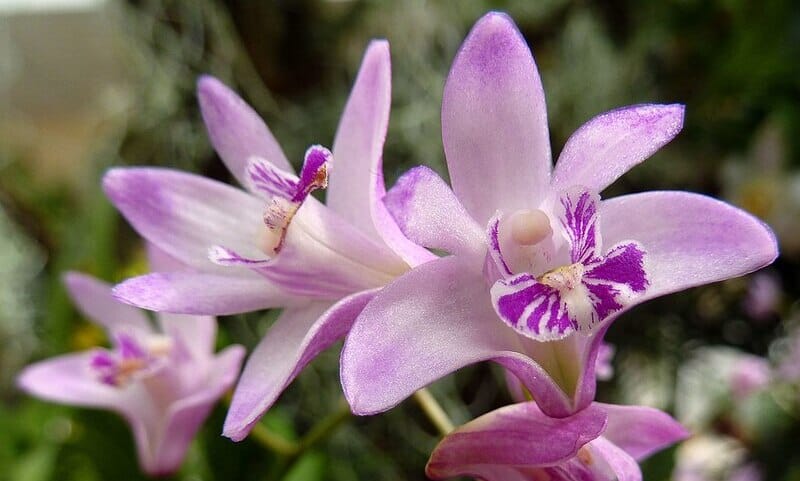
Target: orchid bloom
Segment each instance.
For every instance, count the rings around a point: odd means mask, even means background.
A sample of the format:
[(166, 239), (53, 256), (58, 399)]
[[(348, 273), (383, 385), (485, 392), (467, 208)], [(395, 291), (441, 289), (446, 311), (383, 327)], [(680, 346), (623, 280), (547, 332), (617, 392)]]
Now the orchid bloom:
[(426, 475), (435, 480), (458, 476), (471, 476), (486, 481), (642, 481), (642, 476), (638, 461), (688, 436), (688, 432), (668, 415), (653, 408), (634, 406), (623, 406), (595, 403), (570, 417), (560, 418), (548, 417), (532, 402), (506, 406), (479, 417), (460, 427), (445, 437), (434, 450), (426, 468)]
[[(283, 390), (315, 356), (344, 336), (359, 312), (381, 287), (412, 267), (435, 256), (405, 238), (381, 201), (385, 191), (382, 174), (382, 148), (388, 124), (391, 78), (388, 42), (375, 40), (368, 48), (338, 128), (332, 152), (315, 145), (308, 150), (299, 176), (295, 175), (286, 157), (263, 121), (242, 99), (214, 78), (204, 77), (197, 83), (200, 106), (212, 144), (230, 171), (248, 191), (187, 173), (157, 168), (122, 168), (109, 171), (103, 185), (110, 199), (143, 237), (193, 268), (193, 272), (157, 273), (129, 280), (116, 287), (113, 294), (124, 302), (152, 310), (183, 313), (224, 315), (280, 306), (285, 309), (248, 360), (234, 395), (223, 433), (236, 441), (243, 439)], [(327, 206), (309, 195), (313, 190), (327, 187)]]
[(430, 168), (416, 167), (400, 178), (384, 200), (405, 234), (416, 243), (451, 254), (415, 268), (382, 290), (360, 314), (346, 341), (341, 360), (343, 390), (356, 414), (371, 414), (389, 409), (418, 389), (466, 365), (487, 360), (498, 362), (516, 376), (548, 416), (565, 417), (587, 407), (595, 397), (595, 362), (607, 327), (622, 312), (653, 297), (751, 272), (772, 262), (778, 254), (775, 239), (768, 227), (745, 212), (712, 198), (685, 192), (645, 192), (601, 201), (598, 193), (674, 137), (683, 125), (682, 105), (638, 105), (607, 112), (589, 121), (569, 138), (552, 173), (545, 103), (541, 82), (531, 52), (511, 19), (502, 13), (488, 13), (475, 25), (456, 57), (445, 86), (442, 111), (443, 142), (453, 191)]
[[(173, 473), (180, 467), (189, 444), (219, 398), (232, 387), (237, 377), (245, 351), (241, 346), (233, 345), (215, 355), (216, 321), (213, 317), (172, 314), (158, 314), (155, 329), (143, 311), (119, 302), (112, 297), (111, 286), (87, 275), (71, 272), (64, 277), (69, 294), (82, 312), (105, 329), (111, 342), (111, 348), (98, 348), (79, 353), (63, 355), (28, 366), (16, 379), (20, 388), (34, 396), (59, 403), (112, 410), (124, 417), (132, 428), (141, 468), (151, 476)], [(159, 253), (153, 253), (150, 260), (154, 268), (172, 268), (174, 261)]]

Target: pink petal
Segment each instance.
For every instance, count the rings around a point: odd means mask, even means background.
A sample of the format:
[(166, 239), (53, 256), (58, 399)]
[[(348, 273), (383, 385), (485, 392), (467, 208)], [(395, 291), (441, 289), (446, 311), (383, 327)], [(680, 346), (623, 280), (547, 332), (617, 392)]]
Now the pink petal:
[(665, 413), (653, 408), (641, 406), (627, 406), (595, 403), (603, 408), (608, 413), (608, 426), (603, 436), (637, 460), (641, 460), (656, 452), (688, 437), (690, 433), (679, 423)]
[(162, 475), (177, 471), (184, 459), (187, 448), (215, 404), (225, 392), (229, 390), (237, 378), (245, 351), (241, 346), (233, 345), (221, 352), (214, 358), (208, 380), (205, 388), (170, 405), (165, 415), (165, 423), (158, 425), (158, 432), (152, 433), (147, 447), (139, 445), (139, 449), (150, 449), (152, 454), (145, 470), (151, 475)]
[(228, 315), (287, 305), (296, 299), (267, 279), (256, 276), (227, 276), (203, 273), (174, 272), (170, 273), (154, 273), (129, 279), (113, 288), (113, 296), (122, 302), (146, 309), (162, 312), (201, 315)]
[(68, 272), (64, 277), (64, 282), (71, 297), (83, 314), (104, 327), (111, 333), (121, 330), (128, 330), (138, 333), (149, 333), (151, 329), (150, 324), (145, 314), (140, 310), (125, 304), (112, 297), (111, 285), (90, 276), (76, 272)]
[(602, 236), (606, 245), (613, 245), (624, 240), (635, 240), (646, 252), (645, 269), (650, 285), (641, 297), (636, 298), (638, 302), (691, 287), (743, 275), (770, 264), (778, 254), (776, 240), (769, 227), (751, 215), (729, 204), (701, 195), (683, 192), (648, 192), (614, 198), (602, 203), (600, 212)]
[(163, 332), (172, 339), (178, 342), (187, 350), (187, 354), (196, 362), (210, 357), (214, 350), (217, 331), (217, 323), (215, 317), (165, 313), (161, 312), (156, 315)]
[(149, 267), (151, 272), (169, 272), (173, 271), (190, 270), (187, 266), (152, 243), (146, 243), (145, 247), (147, 255)]
[(487, 288), (481, 274), (462, 264), (458, 257), (449, 257), (422, 264), (383, 289), (359, 316), (345, 342), (341, 359), (342, 386), (353, 412), (360, 415), (372, 414), (388, 410), (422, 387), (466, 365), (487, 360), (498, 362), (518, 376), (548, 412), (563, 416), (573, 411), (572, 403), (544, 370), (529, 357), (514, 351), (519, 347), (518, 335), (498, 319), (491, 305)]
[(443, 142), (453, 189), (468, 211), (480, 225), (485, 225), (497, 208), (507, 211), (538, 206), (546, 193), (550, 175), (551, 159), (544, 94), (537, 68), (525, 40), (508, 15), (490, 12), (476, 23), (455, 59), (445, 86), (442, 111)]
[(372, 219), (372, 204), (378, 201), (376, 197), (377, 176), (382, 169), (382, 151), (388, 125), (391, 100), (391, 67), (388, 41), (378, 40), (371, 42), (365, 54), (349, 98), (342, 114), (333, 145), (335, 168), (331, 171), (325, 203), (346, 220), (373, 238), (379, 238)]
[(432, 170), (421, 165), (410, 170), (400, 177), (395, 185), (385, 196), (384, 203), (404, 234), (413, 241), (426, 247), (439, 249), (455, 254), (477, 257), (482, 262), (486, 249), (483, 229), (469, 215), (446, 183)]
[(250, 357), (235, 392), (224, 426), (224, 435), (236, 441), (244, 439), (249, 433), (253, 426), (272, 405), (283, 391), (311, 360), (345, 335), (350, 329), (356, 317), (375, 294), (374, 290), (355, 294), (340, 301), (331, 307), (329, 303), (312, 303), (305, 306), (285, 310), (256, 348)]
[(506, 479), (505, 475), (513, 473), (510, 468), (521, 471), (528, 469), (556, 465), (574, 457), (582, 446), (599, 436), (605, 427), (606, 419), (604, 411), (593, 405), (570, 417), (557, 419), (544, 415), (533, 402), (507, 406), (484, 415), (460, 427), (444, 438), (434, 450), (426, 467), (426, 474), (434, 480), (457, 476), (474, 476), (489, 481), (502, 481)]
[(197, 93), (201, 111), (211, 143), (230, 171), (242, 185), (246, 187), (246, 171), (248, 159), (254, 155), (265, 159), (280, 169), (293, 172), (292, 168), (274, 137), (258, 114), (235, 93), (216, 78), (206, 75), (199, 78), (197, 85)]
[(388, 125), (391, 97), (391, 67), (388, 41), (377, 40), (371, 42), (364, 56), (361, 67), (340, 121), (333, 147), (336, 167), (332, 170), (327, 191), (326, 202), (328, 206), (374, 240), (382, 241), (410, 265), (416, 265), (431, 259), (431, 254), (407, 239), (399, 229), (381, 201), (385, 193), (382, 162), (383, 147)]
[(19, 388), (31, 395), (46, 400), (64, 404), (86, 407), (95, 407), (113, 409), (119, 412), (128, 410), (132, 400), (126, 391), (110, 386), (99, 381), (91, 370), (90, 364), (97, 351), (94, 350), (60, 356), (35, 363), (28, 366), (17, 376), (17, 384)]
[(605, 435), (592, 441), (588, 446), (588, 451), (586, 455), (591, 457), (588, 466), (594, 476), (590, 479), (594, 481), (642, 481), (642, 475), (641, 470), (636, 460), (615, 444), (607, 439), (605, 439)]
[(650, 104), (642, 104), (618, 109), (604, 113), (590, 120), (574, 133), (567, 142), (557, 162), (553, 173), (552, 186), (557, 191), (575, 186), (582, 186), (593, 192), (600, 192), (626, 172), (649, 157), (678, 134), (683, 125), (684, 106), (679, 104), (666, 105)]
[(157, 168), (117, 168), (109, 171), (103, 181), (104, 190), (114, 204), (138, 232), (147, 240), (169, 255), (191, 267), (231, 274), (237, 269), (217, 266), (208, 260), (208, 249), (213, 245), (221, 244), (244, 254), (258, 252), (257, 243), (263, 227), (262, 217), (264, 206), (261, 200), (238, 189), (203, 177), (174, 170)]

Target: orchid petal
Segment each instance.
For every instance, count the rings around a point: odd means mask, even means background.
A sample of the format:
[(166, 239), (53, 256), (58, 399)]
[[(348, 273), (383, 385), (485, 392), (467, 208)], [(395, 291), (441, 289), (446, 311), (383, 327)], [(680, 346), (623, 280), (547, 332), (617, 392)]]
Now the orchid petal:
[(484, 231), (469, 215), (446, 183), (433, 171), (429, 167), (419, 166), (410, 170), (400, 177), (395, 185), (385, 196), (384, 203), (404, 234), (413, 241), (426, 247), (439, 249), (458, 255), (483, 257), (485, 250)]
[(584, 445), (600, 435), (606, 425), (606, 415), (602, 409), (591, 406), (568, 418), (551, 418), (542, 413), (533, 401), (506, 406), (475, 419), (457, 429), (445, 437), (433, 451), (426, 468), (426, 474), (434, 480), (457, 476), (474, 476), (489, 481), (501, 481), (508, 478), (498, 476), (509, 472), (508, 467), (520, 470), (554, 465), (573, 458)]
[(778, 254), (775, 236), (766, 225), (751, 215), (726, 203), (701, 195), (683, 192), (647, 192), (610, 199), (601, 204), (601, 228), (605, 242), (613, 244), (629, 239), (635, 239), (647, 253), (643, 263), (650, 284), (637, 302), (695, 286), (746, 274), (771, 263)]
[(594, 476), (590, 478), (594, 481), (642, 481), (642, 475), (640, 466), (629, 454), (602, 436), (592, 441), (588, 446), (588, 450), (586, 453), (588, 463), (585, 463)]
[(637, 460), (641, 460), (658, 451), (670, 445), (687, 438), (690, 434), (683, 426), (667, 414), (657, 409), (641, 406), (626, 406), (597, 403), (608, 413), (608, 426), (603, 436)]
[(458, 257), (446, 257), (419, 266), (384, 288), (359, 316), (345, 342), (341, 358), (341, 372), (343, 389), (354, 413), (361, 415), (378, 413), (389, 409), (422, 387), (466, 365), (487, 360), (498, 362), (519, 377), (547, 412), (559, 416), (566, 416), (574, 410), (571, 401), (543, 369), (529, 357), (516, 351), (519, 347), (519, 336), (503, 325), (494, 312), (481, 274), (462, 264)]
[(126, 391), (118, 389), (100, 381), (91, 370), (91, 361), (101, 350), (92, 350), (79, 353), (60, 356), (52, 358), (29, 365), (17, 376), (17, 384), (19, 388), (31, 395), (51, 401), (71, 405), (86, 407), (95, 407), (111, 409), (121, 412), (127, 409), (131, 400)]
[(201, 112), (212, 144), (219, 155), (230, 171), (243, 186), (248, 186), (246, 170), (249, 157), (257, 156), (267, 160), (279, 169), (292, 172), (292, 168), (278, 143), (263, 121), (254, 110), (235, 93), (216, 78), (206, 75), (198, 80), (197, 91)]
[(87, 317), (106, 328), (111, 333), (130, 330), (136, 333), (147, 333), (151, 331), (150, 324), (145, 314), (140, 310), (120, 302), (113, 297), (111, 285), (90, 276), (76, 272), (68, 272), (64, 277), (64, 282), (74, 302)]
[(631, 168), (645, 160), (676, 136), (683, 126), (684, 106), (679, 104), (666, 105), (645, 104), (620, 108), (600, 115), (587, 122), (569, 138), (553, 170), (552, 187), (557, 191), (577, 185), (583, 186), (594, 192), (600, 192)]
[(379, 201), (376, 197), (377, 176), (382, 169), (382, 153), (388, 125), (391, 100), (391, 67), (388, 41), (375, 39), (368, 46), (349, 98), (342, 114), (333, 145), (333, 153), (337, 166), (332, 170), (325, 203), (346, 220), (374, 239), (379, 238), (373, 224), (372, 204)]
[(170, 406), (165, 417), (166, 423), (159, 425), (158, 442), (139, 447), (139, 449), (152, 449), (152, 461), (148, 472), (152, 475), (172, 473), (180, 467), (189, 445), (216, 402), (236, 381), (245, 351), (241, 346), (231, 346), (221, 352), (213, 359), (207, 387), (186, 398), (181, 399)]
[(169, 272), (173, 271), (190, 270), (187, 266), (174, 257), (168, 254), (153, 244), (148, 242), (145, 246), (150, 272)]
[(497, 208), (508, 211), (538, 206), (546, 193), (550, 175), (551, 158), (545, 101), (541, 80), (529, 48), (509, 16), (499, 13), (488, 13), (476, 23), (455, 59), (444, 89), (442, 113), (443, 142), (453, 189), (468, 211), (480, 225), (484, 225)]
[(181, 314), (210, 315), (228, 315), (287, 305), (297, 299), (274, 283), (258, 276), (227, 276), (205, 273), (173, 272), (171, 273), (154, 273), (129, 279), (114, 287), (113, 292), (114, 297), (122, 302), (146, 309)]
[(195, 362), (207, 358), (213, 353), (217, 330), (217, 323), (215, 318), (210, 316), (204, 316), (177, 314), (162, 312), (156, 316), (164, 334), (173, 340), (179, 342)]
[(234, 268), (219, 267), (208, 260), (208, 248), (220, 244), (255, 258), (260, 252), (256, 246), (263, 225), (262, 216), (263, 206), (261, 200), (234, 187), (195, 175), (168, 169), (154, 168), (117, 168), (109, 171), (103, 181), (104, 190), (110, 199), (131, 224), (141, 235), (171, 256), (191, 267), (230, 274)]
[(356, 317), (377, 292), (373, 290), (358, 293), (343, 299), (331, 307), (329, 303), (311, 303), (306, 306), (285, 310), (256, 348), (249, 359), (235, 392), (224, 426), (224, 435), (236, 441), (244, 439), (255, 424), (272, 405), (283, 391), (312, 359), (346, 335)]

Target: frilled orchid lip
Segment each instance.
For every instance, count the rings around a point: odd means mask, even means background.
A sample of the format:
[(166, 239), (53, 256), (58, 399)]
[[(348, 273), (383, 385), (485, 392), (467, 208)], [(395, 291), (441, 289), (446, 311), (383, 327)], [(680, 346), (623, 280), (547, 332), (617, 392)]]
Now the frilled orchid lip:
[[(633, 299), (645, 291), (649, 283), (644, 266), (645, 250), (635, 241), (621, 241), (602, 255), (598, 212), (599, 196), (583, 188), (575, 188), (561, 194), (559, 198), (557, 216), (569, 249), (570, 263), (552, 268), (537, 276), (529, 272), (513, 273), (500, 241), (501, 219), (497, 215), (490, 221), (488, 231), (490, 256), (502, 276), (491, 288), (492, 301), (496, 312), (503, 321), (525, 336), (541, 341), (559, 340), (577, 331), (588, 334), (596, 324), (630, 304)], [(540, 211), (527, 211), (508, 217), (511, 242), (524, 247), (544, 241), (552, 232), (545, 214)], [(552, 247), (548, 245), (528, 252), (539, 259), (551, 259), (558, 256), (552, 252), (539, 252)]]
[(226, 247), (217, 245), (210, 248), (209, 259), (220, 265), (240, 265), (255, 267), (266, 265), (282, 249), (288, 229), (295, 215), (308, 196), (315, 190), (327, 187), (329, 174), (333, 159), (331, 152), (325, 147), (315, 145), (306, 150), (304, 163), (299, 177), (275, 166), (266, 160), (256, 157), (249, 159), (247, 170), (247, 180), (252, 190), (262, 195), (268, 202), (263, 218), (266, 229), (259, 241), (259, 248), (268, 257), (264, 258), (254, 258), (246, 257)]

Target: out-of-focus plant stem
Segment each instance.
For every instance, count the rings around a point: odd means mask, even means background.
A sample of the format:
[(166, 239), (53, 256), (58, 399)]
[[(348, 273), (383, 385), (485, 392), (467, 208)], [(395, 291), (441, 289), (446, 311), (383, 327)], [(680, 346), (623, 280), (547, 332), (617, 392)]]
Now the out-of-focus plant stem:
[(342, 398), (337, 404), (336, 410), (312, 427), (300, 441), (291, 441), (270, 431), (264, 424), (256, 423), (250, 434), (253, 439), (264, 447), (285, 457), (291, 459), (298, 457), (306, 451), (328, 437), (345, 421), (351, 417), (350, 408), (346, 401)]
[(425, 414), (442, 435), (445, 436), (454, 430), (454, 426), (452, 422), (441, 406), (432, 394), (426, 388), (422, 388), (414, 393), (414, 398), (420, 406)]

